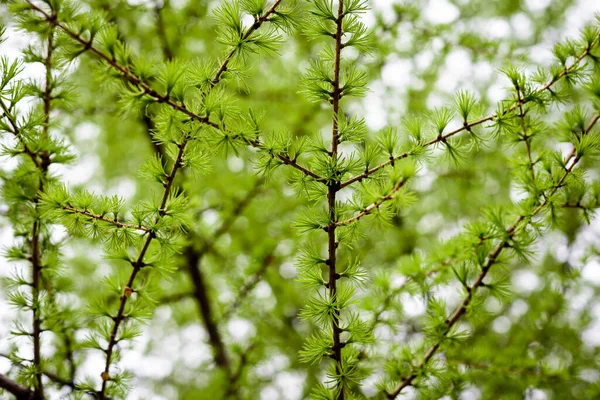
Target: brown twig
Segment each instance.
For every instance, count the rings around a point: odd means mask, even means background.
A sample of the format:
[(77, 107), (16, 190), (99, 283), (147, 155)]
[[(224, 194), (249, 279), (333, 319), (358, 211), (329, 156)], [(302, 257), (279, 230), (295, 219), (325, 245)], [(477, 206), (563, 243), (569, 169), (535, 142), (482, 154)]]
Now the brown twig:
[(102, 221), (115, 226), (118, 228), (125, 228), (129, 229), (138, 230), (147, 233), (152, 232), (152, 229), (141, 225), (137, 225), (126, 223), (120, 222), (117, 218), (113, 219), (107, 218), (103, 215), (95, 214), (87, 210), (80, 210), (68, 205), (64, 205), (61, 207), (65, 210), (75, 214), (79, 214), (87, 217), (94, 220)]
[[(41, 260), (40, 237), (41, 223), (38, 213), (38, 208), (40, 196), (44, 189), (44, 181), (47, 175), (51, 161), (49, 155), (44, 152), (38, 152), (37, 156), (41, 159), (36, 165), (41, 174), (36, 195), (34, 199), (35, 219), (32, 229), (31, 246), (32, 282), (33, 342), (33, 364), (35, 368), (35, 380), (34, 393), (36, 397), (44, 398), (44, 388), (42, 378), (41, 339), (42, 327), (42, 319), (40, 307), (40, 296), (43, 266)], [(47, 53), (44, 59), (45, 73), (45, 84), (42, 97), (44, 113), (44, 121), (42, 133), (43, 137), (48, 137), (49, 133), (50, 117), (52, 97), (52, 58), (54, 47), (54, 27), (50, 26), (47, 48)], [(52, 18), (56, 15), (52, 11)]]
[(206, 281), (202, 270), (199, 265), (201, 260), (202, 253), (194, 251), (192, 247), (187, 247), (185, 255), (186, 257), (186, 262), (192, 283), (194, 287), (193, 295), (197, 302), (204, 326), (208, 334), (210, 344), (214, 352), (215, 363), (225, 371), (230, 379), (232, 374), (230, 362), (226, 352), (225, 347), (216, 323), (214, 319), (210, 300), (208, 297)]
[(336, 222), (336, 226), (342, 226), (350, 224), (361, 219), (361, 218), (370, 214), (376, 209), (377, 209), (385, 202), (391, 200), (398, 191), (407, 183), (408, 179), (401, 179), (397, 184), (393, 186), (392, 190), (387, 194), (381, 197), (380, 199), (364, 208), (363, 210), (354, 216), (345, 220)]
[(526, 125), (526, 121), (525, 114), (523, 106), (523, 101), (521, 93), (521, 90), (517, 82), (515, 86), (517, 95), (517, 99), (519, 114), (519, 118), (520, 118), (523, 137), (526, 147), (529, 163), (529, 168), (532, 180), (532, 184), (535, 184), (535, 175), (534, 162), (532, 157), (531, 148), (531, 141), (530, 143), (531, 136), (528, 135)]
[(15, 396), (16, 400), (39, 400), (43, 398), (33, 392), (28, 388), (19, 384), (5, 376), (0, 373), (0, 388), (4, 389), (9, 393)]
[[(107, 383), (110, 379), (109, 371), (114, 347), (118, 343), (117, 336), (118, 330), (121, 323), (125, 318), (124, 314), (125, 306), (133, 290), (134, 282), (139, 272), (145, 264), (144, 263), (145, 255), (152, 241), (155, 237), (153, 233), (148, 233), (144, 243), (137, 259), (132, 263), (133, 269), (120, 297), (120, 302), (117, 314), (113, 319), (114, 323), (111, 331), (110, 338), (106, 351), (106, 361), (104, 369), (101, 375), (102, 379), (102, 386), (99, 395), (100, 399), (105, 399), (106, 393)], [(176, 175), (178, 171), (182, 166), (182, 161), (185, 147), (189, 139), (186, 137), (183, 142), (178, 145), (179, 150), (170, 173), (165, 180), (165, 184), (163, 196), (158, 209), (159, 213), (154, 221), (157, 224), (166, 213), (165, 207), (168, 199), (171, 194), (171, 188)]]
[(23, 152), (31, 159), (35, 166), (39, 169), (41, 165), (38, 160), (37, 156), (27, 145), (22, 135), (21, 136), (21, 131), (17, 124), (17, 120), (16, 116), (11, 114), (9, 109), (4, 102), (0, 96), (0, 108), (2, 109), (3, 115), (0, 115), (0, 117), (5, 116), (13, 129), (11, 133), (15, 136), (16, 139), (20, 142), (23, 147)]
[[(342, 356), (342, 351), (340, 319), (340, 311), (337, 299), (337, 281), (340, 277), (336, 269), (336, 260), (338, 244), (336, 238), (336, 229), (337, 225), (336, 216), (336, 195), (340, 188), (340, 181), (328, 182), (327, 202), (329, 218), (329, 223), (327, 231), (328, 239), (328, 257), (327, 264), (329, 272), (327, 285), (330, 298), (333, 303), (334, 310), (332, 314), (332, 358), (336, 364), (335, 369), (339, 377), (343, 374)], [(339, 132), (338, 122), (339, 114), (339, 103), (341, 96), (340, 79), (341, 57), (344, 10), (344, 4), (343, 0), (339, 0), (336, 21), (334, 61), (334, 73), (332, 85), (332, 91), (331, 102), (333, 110), (332, 135), (331, 151), (330, 156), (335, 164), (338, 156)], [(345, 396), (344, 388), (339, 388), (338, 400), (344, 400)]]
[[(220, 82), (224, 73), (228, 70), (228, 66), (233, 57), (237, 51), (237, 48), (233, 48), (228, 54), (217, 71), (214, 78), (211, 80), (207, 89), (203, 94), (203, 97), (206, 97), (212, 88)], [(243, 42), (247, 40), (253, 32), (259, 28), (262, 24), (266, 22), (271, 15), (276, 12), (276, 8), (278, 7), (282, 0), (276, 0), (268, 10), (260, 17), (256, 19), (254, 23), (246, 32), (243, 36), (241, 41)]]

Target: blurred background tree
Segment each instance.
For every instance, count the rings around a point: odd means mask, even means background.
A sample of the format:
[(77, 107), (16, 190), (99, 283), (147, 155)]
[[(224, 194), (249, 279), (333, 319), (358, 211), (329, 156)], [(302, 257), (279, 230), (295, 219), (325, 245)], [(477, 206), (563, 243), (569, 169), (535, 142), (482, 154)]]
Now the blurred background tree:
[[(2, 84), (2, 211), (3, 277), (0, 335), (0, 396), (25, 398), (266, 399), (335, 398), (475, 398), (588, 399), (600, 397), (600, 329), (598, 224), (592, 220), (599, 200), (597, 152), (597, 128), (599, 85), (597, 4), (567, 0), (491, 1), (487, 0), (343, 1), (366, 29), (351, 24), (352, 12), (340, 16), (337, 1), (95, 1), (3, 1)], [(339, 223), (365, 211), (365, 218), (341, 227), (339, 274), (356, 264), (351, 305), (340, 313), (339, 295), (312, 308), (314, 262), (327, 283), (327, 244), (322, 215), (328, 190), (401, 153), (407, 159), (338, 191), (335, 217)], [(360, 121), (340, 143), (340, 158), (331, 155), (333, 91), (328, 92), (336, 62), (335, 25), (343, 19), (343, 40), (360, 39), (344, 48), (342, 68), (359, 67), (354, 78), (359, 98), (343, 98), (341, 116)], [(340, 359), (329, 352), (338, 314), (356, 343), (341, 333)], [(499, 257), (502, 263), (487, 280), (476, 285), (478, 273)], [(480, 286), (480, 292), (451, 324), (453, 313)], [(10, 72), (13, 59), (26, 62), (20, 75)], [(439, 139), (462, 127), (459, 141)], [(317, 232), (303, 235), (306, 225), (316, 224)], [(524, 221), (514, 233), (509, 230), (518, 217)], [(506, 254), (492, 257), (496, 244)], [(312, 41), (324, 31), (334, 36)], [(318, 65), (332, 67), (321, 75)]]

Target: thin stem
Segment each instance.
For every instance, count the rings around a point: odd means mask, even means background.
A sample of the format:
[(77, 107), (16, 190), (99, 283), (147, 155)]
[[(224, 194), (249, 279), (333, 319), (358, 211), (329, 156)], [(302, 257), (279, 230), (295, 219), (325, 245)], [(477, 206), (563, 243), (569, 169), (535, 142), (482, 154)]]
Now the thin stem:
[(238, 383), (241, 377), (248, 362), (248, 354), (253, 350), (253, 345), (248, 348), (241, 354), (239, 364), (228, 383), (228, 387), (225, 393), (225, 398), (229, 398), (235, 395), (238, 391)]
[[(37, 193), (34, 199), (35, 209), (35, 220), (32, 227), (31, 250), (32, 276), (33, 330), (33, 349), (34, 355), (33, 362), (35, 369), (35, 381), (34, 394), (40, 398), (44, 399), (44, 389), (42, 379), (41, 341), (42, 323), (43, 322), (40, 307), (40, 297), (42, 274), (43, 267), (41, 261), (40, 236), (41, 224), (38, 211), (40, 195), (44, 189), (44, 184), (50, 163), (49, 155), (44, 152), (39, 152), (40, 161), (38, 168), (41, 174)], [(47, 53), (44, 59), (45, 73), (45, 85), (43, 95), (44, 120), (42, 136), (47, 137), (49, 133), (52, 93), (52, 58), (54, 47), (54, 28), (52, 25), (50, 28), (47, 46)]]
[(65, 210), (75, 214), (79, 214), (87, 217), (94, 220), (102, 221), (115, 226), (119, 228), (125, 228), (142, 231), (147, 233), (152, 232), (152, 229), (141, 225), (137, 225), (126, 223), (121, 222), (115, 217), (114, 219), (106, 218), (105, 216), (96, 214), (86, 210), (80, 210), (68, 205), (64, 205), (61, 207)]
[[(398, 287), (392, 290), (384, 299), (382, 303), (380, 308), (375, 312), (373, 316), (373, 320), (371, 324), (372, 328), (375, 328), (381, 321), (382, 323), (381, 317), (388, 308), (394, 298), (398, 295), (414, 280), (416, 276), (412, 275), (407, 277), (405, 281)], [(428, 271), (423, 273), (424, 277), (430, 277), (440, 271), (445, 267), (451, 263), (453, 259), (445, 261), (439, 266)]]
[[(72, 390), (79, 389), (75, 384), (73, 378), (69, 379), (65, 379), (52, 372), (48, 371), (43, 371), (43, 375), (44, 375), (51, 381), (59, 385), (64, 386), (70, 387)], [(15, 360), (8, 355), (0, 353), (0, 357), (4, 358), (18, 366), (25, 367), (24, 360)], [(27, 399), (31, 399), (31, 397), (27, 397)], [(32, 396), (34, 394), (30, 392)], [(0, 383), (0, 388), (2, 387)]]
[(523, 137), (525, 143), (528, 156), (529, 164), (529, 168), (532, 180), (532, 184), (535, 185), (535, 175), (534, 162), (532, 157), (531, 148), (531, 136), (528, 135), (526, 125), (526, 120), (523, 105), (523, 99), (521, 94), (521, 90), (518, 84), (515, 85), (516, 90), (518, 103), (519, 117), (520, 118)]
[[(132, 292), (134, 291), (133, 286), (137, 275), (144, 265), (144, 257), (151, 243), (155, 236), (149, 232), (138, 257), (132, 264), (133, 268), (129, 278), (120, 297), (120, 302), (117, 314), (113, 319), (114, 323), (110, 336), (110, 340), (106, 349), (106, 361), (104, 369), (101, 375), (102, 379), (102, 386), (99, 395), (100, 399), (105, 399), (106, 393), (107, 383), (110, 379), (109, 371), (114, 348), (118, 341), (117, 336), (118, 330), (121, 323), (126, 318), (124, 314), (125, 306)], [(159, 212), (155, 220), (156, 225), (165, 214), (165, 206), (170, 195), (173, 182), (178, 171), (182, 166), (182, 161), (186, 144), (190, 137), (186, 137), (182, 143), (178, 145), (179, 150), (171, 170), (167, 178), (162, 199), (158, 208)]]
[(402, 179), (395, 185), (389, 193), (381, 197), (380, 199), (364, 208), (361, 212), (350, 218), (345, 220), (336, 222), (336, 226), (341, 226), (348, 225), (352, 223), (361, 219), (361, 218), (370, 214), (376, 209), (377, 209), (385, 202), (391, 200), (398, 191), (407, 183), (408, 179)]
[[(217, 71), (214, 78), (210, 82), (208, 87), (203, 94), (203, 98), (207, 96), (211, 89), (220, 82), (224, 73), (228, 70), (228, 66), (233, 57), (238, 50), (238, 48), (233, 48), (227, 55)], [(241, 42), (245, 41), (251, 36), (253, 32), (257, 30), (261, 25), (267, 21), (269, 16), (275, 13), (276, 9), (281, 2), (281, 0), (276, 0), (270, 8), (260, 17), (256, 19), (254, 23), (246, 32), (243, 36)]]
[(4, 102), (0, 96), (0, 110), (2, 108), (3, 116), (6, 117), (10, 124), (13, 129), (11, 132), (16, 139), (20, 142), (23, 147), (23, 151), (32, 161), (36, 167), (36, 168), (40, 168), (40, 163), (38, 160), (37, 156), (27, 145), (22, 135), (17, 123), (17, 119), (15, 115), (11, 114), (10, 110)]
[[(336, 195), (340, 188), (340, 181), (335, 181), (328, 184), (328, 192), (327, 197), (328, 203), (329, 225), (327, 230), (328, 240), (328, 258), (327, 263), (329, 271), (328, 283), (329, 293), (330, 297), (334, 303), (334, 309), (332, 320), (332, 334), (333, 338), (332, 357), (336, 365), (336, 372), (340, 377), (343, 371), (342, 358), (342, 346), (340, 338), (341, 333), (340, 320), (340, 311), (337, 299), (337, 281), (339, 277), (336, 270), (337, 247), (336, 232), (337, 223), (336, 218)], [(334, 164), (337, 164), (339, 137), (338, 119), (339, 115), (339, 104), (341, 92), (340, 87), (340, 77), (343, 17), (344, 7), (343, 0), (338, 0), (338, 6), (336, 24), (334, 66), (334, 76), (332, 84), (332, 100), (333, 114), (331, 151), (330, 156)], [(339, 392), (338, 400), (343, 400), (345, 396), (344, 387), (338, 388)]]
[[(565, 165), (572, 159), (574, 161), (566, 168), (564, 173), (556, 184), (545, 197), (545, 200), (541, 203), (528, 215), (521, 215), (515, 221), (505, 232), (506, 236), (494, 249), (488, 256), (487, 260), (475, 281), (470, 287), (462, 302), (445, 322), (446, 328), (444, 336), (448, 334), (452, 328), (466, 312), (469, 305), (478, 288), (484, 286), (483, 280), (485, 279), (491, 268), (497, 261), (503, 249), (510, 247), (509, 242), (516, 234), (522, 222), (531, 220), (536, 215), (549, 203), (551, 196), (557, 192), (563, 185), (566, 179), (580, 159), (574, 149), (566, 158)], [(441, 345), (441, 340), (429, 348), (422, 361), (411, 375), (404, 378), (396, 389), (392, 392), (387, 394), (388, 399), (395, 399), (401, 392), (405, 388), (412, 385), (413, 381), (420, 375), (418, 371), (422, 370), (435, 354)], [(600, 114), (596, 114), (591, 120), (584, 133), (588, 134), (600, 118)]]
[(73, 389), (75, 389), (75, 379), (77, 371), (77, 367), (74, 358), (74, 353), (72, 339), (65, 330), (64, 335), (64, 342), (66, 354), (66, 360), (69, 366), (69, 380), (70, 384), (67, 384)]
[[(505, 115), (517, 109), (518, 105), (515, 104), (502, 112), (502, 114), (495, 114), (487, 116), (471, 122), (465, 122), (463, 126), (443, 135), (439, 135), (435, 138), (423, 144), (423, 147), (429, 147), (438, 143), (446, 141), (447, 139), (464, 131), (468, 131), (477, 126)], [(591, 49), (599, 43), (600, 39), (600, 32), (594, 40), (569, 66), (565, 67), (563, 71), (535, 92), (539, 94), (547, 90), (550, 90), (552, 86), (576, 68), (583, 59), (590, 54)], [(387, 161), (372, 168), (360, 174), (349, 179), (341, 184), (340, 189), (357, 182), (362, 181), (381, 169), (389, 165), (393, 165), (395, 161), (409, 157), (412, 153), (407, 152), (391, 158)], [(524, 99), (519, 103), (523, 105), (532, 100)]]

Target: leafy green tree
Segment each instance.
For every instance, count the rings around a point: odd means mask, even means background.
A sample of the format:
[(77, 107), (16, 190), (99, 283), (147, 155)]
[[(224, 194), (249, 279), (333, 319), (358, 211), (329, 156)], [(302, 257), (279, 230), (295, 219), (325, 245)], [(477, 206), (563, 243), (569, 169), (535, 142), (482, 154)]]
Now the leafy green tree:
[[(258, 0), (196, 1), (16, 0), (1, 2), (3, 51), (16, 37), (28, 41), (17, 56), (0, 59), (0, 131), (3, 145), (1, 179), (2, 227), (10, 238), (4, 245), (2, 318), (11, 315), (10, 328), (0, 331), (0, 394), (19, 399), (84, 398), (212, 399), (515, 398), (589, 399), (600, 398), (597, 280), (593, 279), (600, 253), (593, 219), (600, 202), (598, 157), (600, 148), (600, 19), (591, 19), (575, 36), (565, 37), (573, 1), (551, 1), (540, 9), (522, 1), (402, 1), (380, 10), (365, 0)], [(552, 59), (541, 61), (538, 53), (553, 42)], [(453, 71), (463, 77), (451, 83)]]

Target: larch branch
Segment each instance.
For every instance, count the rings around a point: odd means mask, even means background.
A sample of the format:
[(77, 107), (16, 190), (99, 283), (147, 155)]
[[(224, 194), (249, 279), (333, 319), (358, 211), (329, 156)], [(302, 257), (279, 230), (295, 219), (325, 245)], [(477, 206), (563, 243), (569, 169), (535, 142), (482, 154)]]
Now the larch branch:
[[(566, 157), (565, 164), (573, 160), (567, 168), (557, 183), (550, 189), (543, 202), (538, 205), (529, 215), (521, 215), (515, 221), (506, 231), (506, 237), (496, 246), (492, 252), (488, 254), (487, 261), (483, 266), (481, 271), (460, 304), (446, 321), (446, 329), (443, 336), (448, 334), (450, 330), (460, 319), (465, 314), (470, 303), (478, 288), (484, 286), (483, 282), (492, 267), (497, 261), (504, 248), (509, 247), (509, 242), (517, 233), (518, 229), (524, 221), (527, 221), (539, 213), (549, 202), (550, 197), (560, 189), (571, 172), (580, 159), (576, 155), (575, 149)], [(417, 378), (419, 370), (423, 369), (435, 354), (440, 347), (442, 343), (439, 341), (429, 348), (423, 359), (416, 369), (412, 374), (404, 378), (396, 389), (386, 395), (390, 399), (395, 399), (401, 392), (405, 388), (412, 385), (413, 381)], [(584, 133), (588, 134), (600, 118), (600, 114), (596, 114), (591, 120)]]

